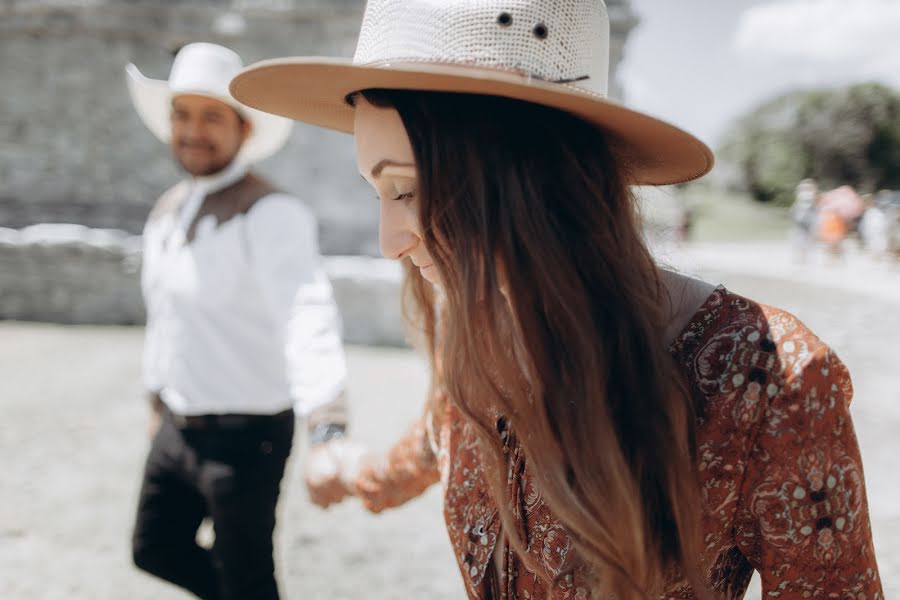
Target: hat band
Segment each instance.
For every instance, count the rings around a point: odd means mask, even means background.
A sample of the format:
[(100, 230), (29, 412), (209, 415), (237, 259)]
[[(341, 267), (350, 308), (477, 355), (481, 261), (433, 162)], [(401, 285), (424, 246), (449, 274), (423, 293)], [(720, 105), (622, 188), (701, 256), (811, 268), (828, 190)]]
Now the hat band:
[(501, 64), (491, 65), (474, 59), (468, 60), (413, 57), (401, 58), (382, 59), (363, 62), (354, 62), (355, 66), (387, 69), (406, 64), (430, 64), (463, 67), (482, 70), (501, 71), (516, 75), (528, 80), (534, 80), (556, 84), (572, 84), (591, 80), (591, 76), (587, 74), (568, 78), (550, 79), (535, 73)]

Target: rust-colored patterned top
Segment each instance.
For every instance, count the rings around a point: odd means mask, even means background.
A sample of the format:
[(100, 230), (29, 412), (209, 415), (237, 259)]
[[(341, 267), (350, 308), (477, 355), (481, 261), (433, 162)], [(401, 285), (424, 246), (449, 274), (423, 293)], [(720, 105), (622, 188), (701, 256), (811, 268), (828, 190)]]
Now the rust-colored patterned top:
[[(764, 597), (782, 600), (826, 598), (883, 599), (872, 542), (860, 454), (848, 408), (852, 393), (850, 376), (838, 357), (794, 316), (731, 293), (720, 287), (710, 296), (670, 348), (702, 410), (698, 426), (699, 471), (706, 508), (704, 520), (705, 565), (711, 584), (727, 598), (742, 598), (754, 570), (760, 572)], [(501, 529), (495, 501), (489, 494), (472, 428), (451, 407), (445, 416), (425, 415), (389, 454), (383, 466), (360, 476), (361, 498), (373, 511), (399, 505), (440, 480), (445, 490), (445, 521), (470, 599), (587, 599), (590, 595), (577, 573), (563, 577), (572, 545), (565, 529), (556, 521), (543, 502), (514, 436), (499, 420), (498, 434), (507, 442), (510, 463), (509, 496), (501, 500), (510, 503), (533, 558), (545, 571), (543, 579), (530, 572), (508, 546), (503, 549), (500, 576), (493, 558)], [(662, 598), (694, 599), (687, 585), (674, 583)], [(549, 590), (545, 581), (559, 582)]]

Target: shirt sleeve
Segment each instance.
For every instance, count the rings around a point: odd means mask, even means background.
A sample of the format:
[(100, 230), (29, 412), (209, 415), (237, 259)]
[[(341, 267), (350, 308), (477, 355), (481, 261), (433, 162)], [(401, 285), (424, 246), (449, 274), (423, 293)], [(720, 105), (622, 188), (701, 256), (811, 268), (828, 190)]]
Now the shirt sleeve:
[(737, 546), (760, 574), (764, 596), (786, 600), (824, 597), (884, 598), (874, 552), (860, 453), (849, 410), (852, 388), (846, 368), (824, 344), (794, 370), (780, 389), (773, 384), (766, 389), (771, 399), (760, 421), (755, 443), (750, 453), (741, 492), (736, 531)]
[(164, 378), (161, 372), (160, 364), (161, 343), (162, 345), (160, 315), (157, 314), (158, 310), (153, 297), (153, 290), (150, 284), (152, 272), (156, 267), (155, 255), (159, 252), (153, 230), (154, 224), (151, 220), (144, 228), (142, 241), (143, 249), (142, 255), (143, 259), (141, 270), (141, 287), (145, 310), (145, 321), (144, 340), (142, 356), (142, 379), (145, 390), (152, 393), (158, 393), (164, 386)]
[(145, 307), (146, 320), (142, 364), (142, 377), (145, 389), (154, 394), (162, 390), (166, 383), (165, 370), (162, 357), (164, 351), (166, 316), (160, 302), (159, 279), (162, 268), (160, 264), (164, 241), (167, 233), (171, 230), (171, 216), (176, 213), (189, 194), (190, 188), (187, 182), (181, 181), (160, 195), (145, 224), (142, 233), (142, 261), (140, 277), (141, 289)]
[(259, 201), (247, 214), (247, 234), (250, 256), (264, 296), (275, 322), (284, 328), (283, 342), (290, 390), (298, 415), (311, 418), (323, 412), (328, 413), (330, 422), (346, 423), (345, 389), (347, 373), (341, 337), (341, 323), (331, 285), (324, 271), (318, 249), (317, 224), (311, 212), (295, 198), (284, 194), (272, 194)]

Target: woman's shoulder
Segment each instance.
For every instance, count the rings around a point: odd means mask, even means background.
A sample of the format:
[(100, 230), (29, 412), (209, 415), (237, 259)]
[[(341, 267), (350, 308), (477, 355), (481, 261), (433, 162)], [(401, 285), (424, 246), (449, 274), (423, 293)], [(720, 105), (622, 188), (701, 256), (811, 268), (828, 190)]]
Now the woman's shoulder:
[(698, 472), (709, 512), (706, 528), (709, 552), (721, 552), (736, 545), (742, 555), (762, 576), (764, 590), (781, 590), (789, 597), (815, 596), (836, 590), (867, 590), (867, 597), (877, 597), (880, 590), (866, 505), (861, 460), (849, 410), (852, 388), (848, 371), (832, 349), (791, 312), (746, 298), (719, 286), (702, 307), (679, 340), (675, 354), (687, 374), (699, 406), (697, 438)]
[(719, 286), (710, 295), (672, 346), (673, 356), (685, 368), (689, 379), (706, 395), (725, 394), (753, 383), (758, 385), (762, 394), (770, 399), (785, 391), (786, 386), (797, 386), (802, 379), (821, 378), (840, 388), (848, 402), (852, 394), (849, 373), (830, 347), (793, 314), (783, 309), (758, 302)]

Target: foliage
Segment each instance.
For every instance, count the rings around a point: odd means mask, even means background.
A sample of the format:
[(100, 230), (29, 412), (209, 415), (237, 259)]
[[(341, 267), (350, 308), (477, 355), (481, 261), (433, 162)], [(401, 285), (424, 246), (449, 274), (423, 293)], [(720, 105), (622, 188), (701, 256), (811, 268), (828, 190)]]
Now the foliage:
[(720, 151), (721, 158), (737, 167), (740, 187), (759, 201), (791, 204), (796, 183), (807, 177), (817, 179), (822, 190), (849, 184), (864, 193), (900, 188), (900, 94), (880, 84), (862, 84), (840, 89), (792, 92), (765, 103), (737, 122)]

